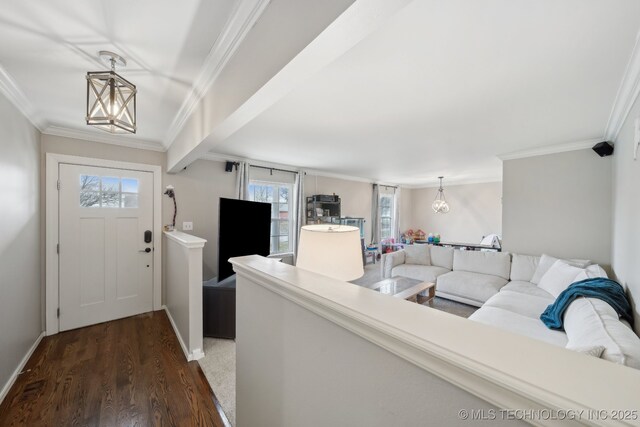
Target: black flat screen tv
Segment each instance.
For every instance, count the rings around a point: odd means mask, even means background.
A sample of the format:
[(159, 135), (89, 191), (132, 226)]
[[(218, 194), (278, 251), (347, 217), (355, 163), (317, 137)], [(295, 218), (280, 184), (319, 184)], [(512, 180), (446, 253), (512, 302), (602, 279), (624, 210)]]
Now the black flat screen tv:
[(234, 274), (232, 266), (228, 261), (229, 258), (256, 254), (264, 256), (268, 256), (270, 252), (271, 210), (271, 204), (267, 203), (221, 198), (219, 208), (219, 219), (218, 282)]

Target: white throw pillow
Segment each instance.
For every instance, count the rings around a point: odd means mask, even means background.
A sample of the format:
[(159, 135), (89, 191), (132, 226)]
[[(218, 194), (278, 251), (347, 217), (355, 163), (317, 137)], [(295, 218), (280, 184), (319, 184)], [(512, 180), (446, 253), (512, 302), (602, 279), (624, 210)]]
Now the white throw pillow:
[(424, 265), (428, 266), (431, 265), (429, 245), (423, 244), (405, 245), (405, 263), (408, 264)]
[[(546, 273), (553, 265), (553, 264), (560, 259), (545, 254), (542, 254), (539, 262), (535, 272), (531, 280), (532, 283), (539, 285), (541, 279)], [(567, 264), (583, 269), (590, 265), (591, 261), (587, 260), (571, 259), (569, 260), (562, 260)]]
[(556, 298), (575, 281), (576, 277), (585, 271), (585, 270), (570, 265), (561, 260), (557, 260), (544, 275), (539, 282), (538, 287), (548, 292)]
[(588, 279), (595, 278), (606, 278), (608, 277), (604, 269), (595, 263), (594, 265), (591, 265), (578, 274), (574, 280), (576, 282)]

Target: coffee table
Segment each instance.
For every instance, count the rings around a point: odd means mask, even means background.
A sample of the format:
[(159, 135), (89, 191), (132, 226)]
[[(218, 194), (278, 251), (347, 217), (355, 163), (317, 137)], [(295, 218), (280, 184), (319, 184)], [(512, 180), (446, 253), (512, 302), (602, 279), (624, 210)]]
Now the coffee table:
[(435, 296), (436, 284), (432, 282), (427, 282), (398, 276), (383, 280), (374, 284), (371, 288), (378, 292), (421, 304), (427, 302), (431, 305)]

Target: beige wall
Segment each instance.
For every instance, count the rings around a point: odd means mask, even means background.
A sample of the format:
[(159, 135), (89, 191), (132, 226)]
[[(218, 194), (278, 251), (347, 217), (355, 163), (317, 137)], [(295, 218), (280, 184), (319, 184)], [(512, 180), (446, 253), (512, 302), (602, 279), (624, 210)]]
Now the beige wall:
[[(218, 275), (218, 234), (219, 201), (221, 197), (235, 198), (236, 171), (230, 173), (224, 172), (224, 162), (201, 160), (197, 160), (180, 173), (176, 174), (164, 174), (165, 185), (171, 184), (175, 187), (178, 210), (176, 221), (176, 227), (182, 231), (182, 223), (186, 221), (193, 222), (194, 230), (186, 232), (208, 240), (203, 249), (203, 280), (208, 280)], [(163, 223), (170, 223), (173, 213), (173, 205), (167, 197), (163, 205)], [(238, 230), (238, 237), (250, 236), (250, 224), (246, 230)]]
[(505, 161), (503, 165), (503, 247), (510, 252), (538, 255), (545, 253), (559, 257), (589, 259), (606, 267), (611, 264), (611, 206), (612, 158), (600, 158), (590, 149)]
[(354, 181), (306, 174), (305, 182), (305, 195), (309, 196), (317, 194), (337, 194), (341, 199), (341, 215), (344, 217), (361, 217), (365, 218), (365, 242), (371, 241), (371, 217), (372, 195), (372, 184), (366, 182)]
[(447, 241), (471, 243), (479, 243), (483, 236), (494, 233), (500, 235), (502, 230), (502, 182), (476, 184), (444, 186), (445, 196), (450, 206), (450, 212), (446, 214), (435, 214), (431, 207), (433, 201), (436, 196), (438, 188), (431, 188), (413, 189), (411, 197), (411, 223), (405, 228), (421, 229), (427, 233), (440, 233), (442, 241)]
[(39, 131), (0, 93), (0, 181), (3, 187), (0, 214), (0, 391), (11, 379), (13, 374), (42, 331), (42, 301), (40, 243), (39, 158)]
[(640, 159), (633, 161), (634, 119), (640, 115), (640, 103), (636, 102), (616, 141), (614, 153), (612, 157), (613, 165), (613, 219), (612, 242), (612, 269), (619, 282), (628, 288), (635, 316), (635, 330), (639, 333), (640, 311), (640, 249), (639, 245), (640, 239)]

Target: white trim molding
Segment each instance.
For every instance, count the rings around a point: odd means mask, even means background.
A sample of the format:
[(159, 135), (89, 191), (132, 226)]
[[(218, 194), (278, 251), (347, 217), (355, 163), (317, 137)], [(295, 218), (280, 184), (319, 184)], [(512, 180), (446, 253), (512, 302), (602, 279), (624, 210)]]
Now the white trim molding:
[(162, 170), (161, 166), (91, 158), (53, 153), (46, 153), (45, 202), (45, 256), (46, 260), (45, 275), (45, 329), (46, 335), (52, 335), (59, 332), (59, 320), (57, 316), (57, 311), (59, 304), (59, 268), (57, 246), (59, 239), (59, 193), (57, 185), (59, 174), (59, 165), (64, 163), (79, 165), (124, 169), (149, 172), (153, 173), (153, 228), (154, 232), (153, 269), (153, 310), (162, 310), (162, 175)]
[(42, 130), (43, 134), (70, 138), (121, 146), (130, 148), (147, 150), (161, 152), (165, 152), (166, 150), (161, 143), (148, 140), (136, 139), (132, 136), (128, 137), (115, 135), (100, 131), (99, 133), (86, 130), (74, 129), (53, 125), (51, 125)]
[(640, 93), (640, 33), (638, 33), (634, 47), (616, 96), (605, 131), (605, 137), (607, 141), (615, 142), (623, 125)]
[[(237, 274), (237, 289), (253, 285), (260, 286), (354, 334), (354, 338), (359, 337), (401, 358), (423, 370), (502, 409), (521, 410), (572, 410), (590, 413), (606, 410), (637, 408), (637, 398), (640, 394), (640, 374), (637, 370), (574, 352), (520, 335), (395, 298), (391, 298), (374, 291), (254, 255), (230, 259)], [(637, 421), (606, 419), (587, 419), (559, 421), (553, 417), (527, 420), (535, 425), (600, 425), (617, 426), (637, 424)], [(261, 319), (268, 324), (271, 320), (268, 316)]]
[(166, 304), (163, 308), (166, 313), (171, 325), (178, 340), (182, 350), (187, 360), (190, 361), (202, 359), (205, 355), (202, 349), (197, 349), (192, 352), (188, 350), (186, 345), (172, 316)]
[(24, 369), (28, 361), (31, 357), (45, 335), (43, 331), (36, 339), (34, 343), (27, 352), (7, 382), (0, 391), (0, 404), (1, 404), (14, 384), (17, 379), (19, 375)]
[(596, 144), (605, 140), (604, 136), (603, 137), (595, 138), (571, 142), (551, 145), (524, 150), (517, 151), (499, 155), (497, 157), (503, 161), (544, 155), (560, 153), (591, 148)]
[(169, 147), (182, 129), (190, 116), (227, 63), (270, 2), (270, 0), (240, 0), (236, 7), (207, 57), (201, 70), (193, 85), (190, 93), (184, 101), (171, 124), (163, 142), (165, 149)]
[(37, 111), (19, 87), (17, 83), (7, 71), (0, 65), (0, 92), (4, 94), (13, 105), (39, 130), (42, 131), (47, 126), (46, 122), (42, 119)]

